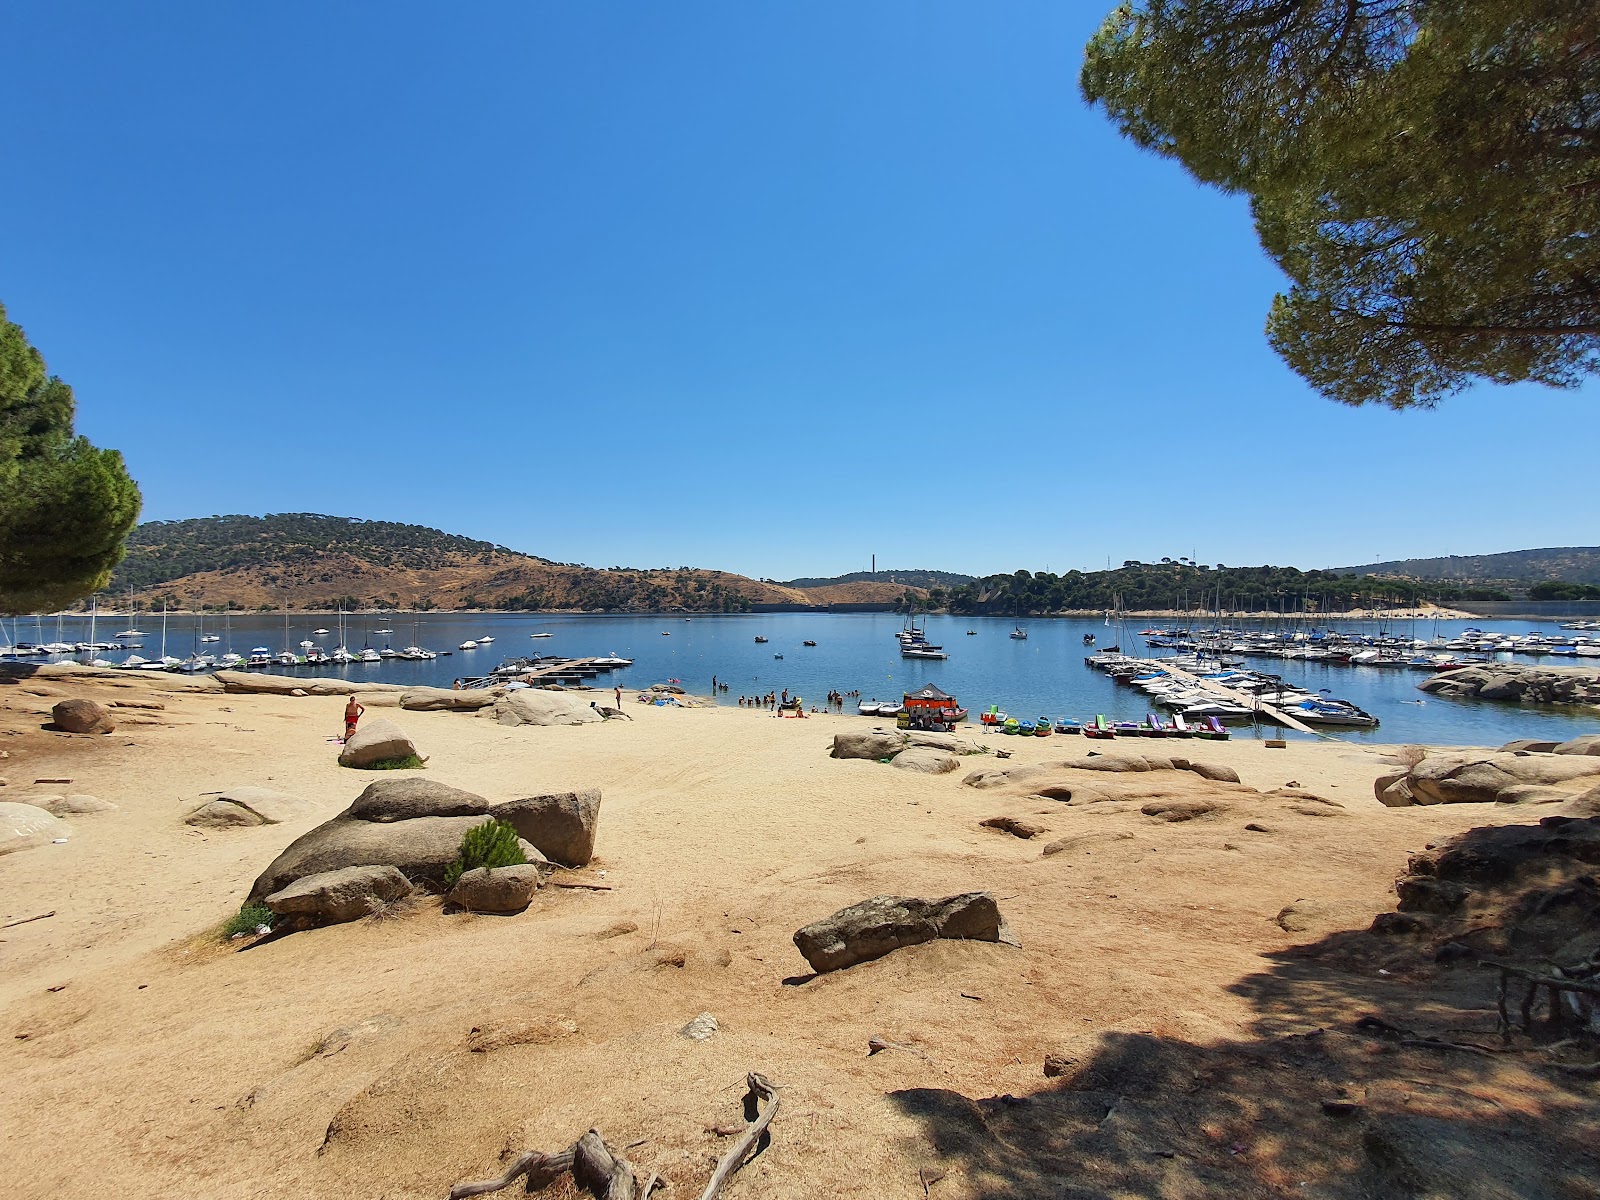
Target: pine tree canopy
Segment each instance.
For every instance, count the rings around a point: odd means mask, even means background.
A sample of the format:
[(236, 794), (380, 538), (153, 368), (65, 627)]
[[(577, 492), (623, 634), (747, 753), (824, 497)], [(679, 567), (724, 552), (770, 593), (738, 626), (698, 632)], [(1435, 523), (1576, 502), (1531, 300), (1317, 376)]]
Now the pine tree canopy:
[(1249, 196), (1261, 243), (1290, 279), (1266, 320), (1268, 340), (1291, 367), (1326, 396), (1348, 404), (1429, 405), (1479, 379), (1571, 387), (1600, 368), (1600, 8), (1596, 0), (1141, 0), (1113, 10), (1087, 48), (1080, 88), (1137, 144), (1178, 160), (1200, 181)]
[(71, 387), (48, 373), (42, 357), (0, 305), (0, 612), (17, 613), (60, 607), (102, 588), (124, 552), (124, 540), (137, 519), (141, 502), (138, 487), (127, 474), (120, 452), (99, 449), (73, 432), (74, 401)]

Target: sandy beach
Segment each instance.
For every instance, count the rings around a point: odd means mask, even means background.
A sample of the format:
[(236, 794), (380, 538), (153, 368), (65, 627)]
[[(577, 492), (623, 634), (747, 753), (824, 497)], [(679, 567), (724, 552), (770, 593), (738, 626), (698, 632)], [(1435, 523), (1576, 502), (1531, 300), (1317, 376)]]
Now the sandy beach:
[[(603, 791), (596, 860), (575, 875), (610, 890), (547, 887), (516, 917), (448, 913), (434, 897), (399, 919), (357, 922), (272, 939), (243, 951), (218, 935), (261, 869), (293, 838), (346, 807), (372, 777), (336, 765), (341, 698), (203, 694), (9, 680), (0, 685), (1, 800), (86, 792), (119, 808), (73, 818), (70, 840), (0, 856), (3, 921), (55, 913), (0, 932), (5, 1087), (0, 1102), (12, 1192), (22, 1196), (443, 1197), (455, 1182), (495, 1175), (512, 1152), (564, 1146), (592, 1126), (669, 1184), (665, 1196), (696, 1197), (740, 1122), (745, 1072), (762, 1071), (782, 1088), (770, 1146), (734, 1177), (726, 1196), (1341, 1195), (1363, 1141), (1317, 1108), (1324, 1075), (1220, 1068), (1370, 1013), (1429, 1017), (1486, 1039), (1494, 1024), (1474, 983), (1448, 1012), (1433, 969), (1297, 951), (1362, 930), (1396, 903), (1392, 884), (1411, 854), (1471, 827), (1535, 819), (1506, 806), (1381, 807), (1372, 781), (1393, 769), (1392, 748), (1338, 744), (1186, 743), (1189, 756), (1233, 768), (1248, 787), (1203, 819), (1167, 824), (1127, 802), (1077, 808), (1007, 789), (828, 757), (832, 735), (864, 719), (624, 704), (631, 722), (514, 729), (456, 712), (389, 712), (430, 756), (426, 775), (496, 800), (577, 787)], [(798, 927), (876, 893), (931, 897), (990, 890), (1022, 946), (940, 940), (814, 979), (790, 938)], [(1118, 1082), (1084, 1076), (1127, 1059), (1186, 1063), (1189, 1101), (1216, 1107), (1160, 1141), (1116, 1135)], [(1428, 1074), (1429, 1108), (1558, 1102), (1526, 1066), (1390, 1050), (1389, 1070)], [(201, 831), (182, 821), (207, 793), (238, 785), (266, 785), (307, 799), (305, 815), (283, 824)], [(52, 703), (69, 694), (165, 705), (119, 711), (119, 730), (98, 738), (41, 731)], [(1004, 739), (970, 730), (975, 742), (1014, 751), (1009, 767), (1108, 749), (1079, 738)], [(978, 825), (996, 814), (1028, 819), (1048, 832), (1028, 841)], [(721, 1028), (702, 1043), (677, 1032), (706, 1011)], [(1272, 793), (1291, 782), (1335, 805)], [(1374, 1054), (1343, 1031), (1352, 1064)], [(1049, 1055), (1069, 1064), (1065, 1080), (1043, 1074)], [(1076, 836), (1072, 847), (1044, 856), (1042, 844)], [(1083, 1096), (1112, 1097), (1090, 1114)], [(873, 1036), (896, 1046), (869, 1056)]]

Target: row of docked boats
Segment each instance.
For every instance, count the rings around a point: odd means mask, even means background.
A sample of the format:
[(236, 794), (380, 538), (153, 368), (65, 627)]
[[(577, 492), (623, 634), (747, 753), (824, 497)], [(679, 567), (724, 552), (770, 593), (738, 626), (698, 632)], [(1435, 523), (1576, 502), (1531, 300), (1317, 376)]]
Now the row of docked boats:
[(1247, 721), (1270, 715), (1264, 708), (1268, 705), (1307, 726), (1376, 729), (1380, 720), (1350, 701), (1304, 690), (1273, 676), (1240, 669), (1216, 669), (1199, 655), (1146, 661), (1120, 654), (1098, 653), (1085, 659), (1088, 665), (1104, 671), (1115, 680), (1143, 691), (1155, 704), (1190, 718)]
[(926, 637), (925, 626), (920, 627), (916, 624), (915, 617), (910, 617), (907, 622), (906, 627), (896, 633), (897, 640), (901, 657), (910, 659), (945, 660), (950, 656), (941, 646), (931, 644)]
[(1203, 652), (1227, 665), (1238, 665), (1244, 655), (1382, 668), (1400, 668), (1431, 671), (1448, 670), (1490, 661), (1490, 656), (1507, 654), (1534, 657), (1600, 657), (1600, 638), (1561, 636), (1540, 633), (1510, 634), (1467, 627), (1457, 637), (1422, 639), (1383, 635), (1361, 635), (1330, 629), (1317, 629), (1288, 632), (1252, 632), (1226, 627), (1200, 629), (1150, 629), (1139, 631), (1149, 647)]

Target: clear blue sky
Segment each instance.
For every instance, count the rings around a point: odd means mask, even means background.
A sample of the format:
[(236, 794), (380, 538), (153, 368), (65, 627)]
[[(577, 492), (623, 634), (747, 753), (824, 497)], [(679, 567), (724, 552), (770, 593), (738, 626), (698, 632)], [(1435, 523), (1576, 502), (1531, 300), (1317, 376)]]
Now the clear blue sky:
[(0, 299), (78, 394), (80, 430), (127, 455), (152, 520), (233, 512), (314, 511), (419, 522), (590, 565), (702, 565), (782, 578), (894, 565), (973, 571), (1083, 567), (1193, 553), (1206, 562), (1318, 565), (1597, 541), (1592, 473), (1562, 447), (1590, 427), (1595, 393), (1483, 388), (1427, 413), (1343, 409), (1311, 393), (1266, 347), (1261, 324), (1280, 277), (1256, 244), (1243, 201), (1196, 188), (1178, 167), (1139, 153), (1077, 96), (1080, 48), (1112, 1), (823, 3), (124, 4), (15, 0), (0, 11), (6, 188), (0, 191)]

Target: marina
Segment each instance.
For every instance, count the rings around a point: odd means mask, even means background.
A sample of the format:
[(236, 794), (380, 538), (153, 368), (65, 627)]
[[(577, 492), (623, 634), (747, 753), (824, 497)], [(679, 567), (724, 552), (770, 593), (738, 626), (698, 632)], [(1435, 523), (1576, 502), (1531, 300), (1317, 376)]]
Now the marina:
[[(1600, 632), (1564, 629), (1552, 622), (1418, 621), (1416, 639), (1408, 638), (1411, 622), (1320, 622), (1314, 626), (1248, 630), (1206, 620), (1157, 628), (1092, 618), (1031, 618), (1020, 640), (1016, 618), (943, 615), (783, 613), (680, 617), (494, 613), (288, 613), (271, 613), (169, 614), (154, 613), (45, 616), (3, 622), (0, 647), (25, 650), (5, 657), (24, 663), (70, 661), (197, 674), (222, 667), (442, 688), (494, 678), (497, 667), (525, 658), (538, 677), (565, 686), (620, 684), (631, 689), (678, 678), (692, 694), (710, 695), (713, 675), (731, 688), (717, 703), (786, 688), (820, 707), (830, 691), (848, 695), (845, 712), (901, 708), (904, 695), (930, 683), (959, 698), (974, 729), (991, 706), (1036, 724), (1040, 715), (1087, 730), (1102, 713), (1110, 726), (1146, 726), (1150, 711), (1181, 717), (1154, 694), (1084, 662), (1119, 646), (1146, 673), (1169, 672), (1168, 684), (1237, 670), (1276, 677), (1266, 691), (1242, 689), (1243, 679), (1204, 681), (1277, 708), (1319, 735), (1367, 741), (1497, 745), (1515, 738), (1568, 738), (1597, 728), (1593, 709), (1447, 700), (1417, 690), (1439, 668), (1366, 666), (1362, 654), (1477, 658), (1501, 663), (1579, 665), (1591, 656), (1538, 653)], [(1217, 694), (1215, 716), (1234, 724), (1235, 736), (1254, 736), (1249, 701)], [(1295, 712), (1309, 698), (1321, 706), (1340, 698), (1376, 721), (1375, 726), (1337, 724), (1343, 710), (1336, 704), (1317, 722)], [(1263, 720), (1263, 736), (1313, 736)], [(1429, 652), (1391, 644), (1407, 640), (1439, 646)], [(1196, 645), (1159, 645), (1163, 639)]]

